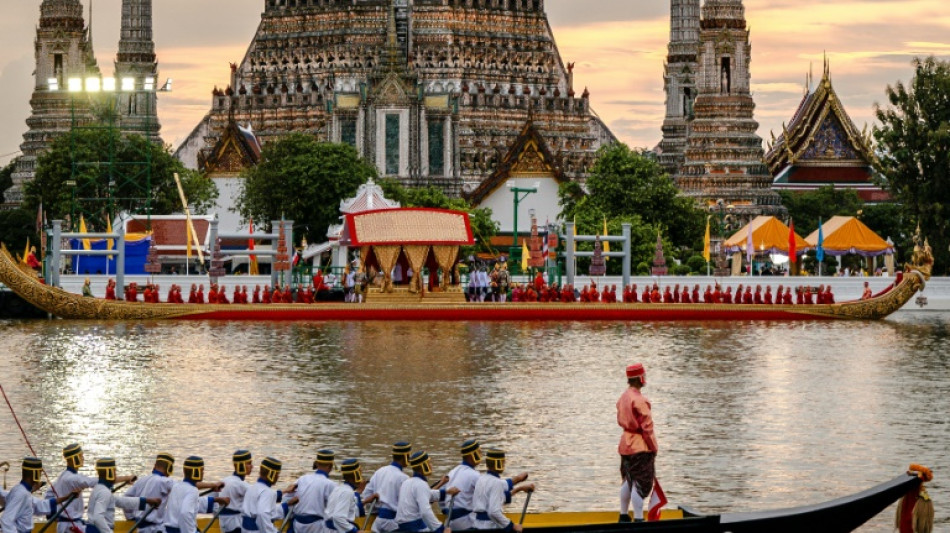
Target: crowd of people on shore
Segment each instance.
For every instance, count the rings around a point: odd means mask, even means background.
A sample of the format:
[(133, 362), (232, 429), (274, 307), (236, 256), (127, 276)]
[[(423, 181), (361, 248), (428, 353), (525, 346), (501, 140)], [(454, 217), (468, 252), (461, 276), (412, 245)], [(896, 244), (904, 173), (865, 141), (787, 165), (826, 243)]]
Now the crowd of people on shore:
[[(282, 462), (270, 456), (261, 461), (256, 482), (249, 483), (255, 466), (250, 450), (238, 450), (232, 455), (233, 474), (219, 481), (204, 481), (205, 462), (200, 456), (190, 456), (183, 462), (183, 480), (172, 479), (176, 459), (169, 453), (158, 453), (151, 474), (142, 477), (117, 475), (116, 460), (104, 456), (95, 462), (95, 478), (78, 472), (85, 465), (82, 446), (73, 443), (62, 450), (67, 467), (55, 480), (42, 499), (32, 495), (44, 485), (42, 460), (30, 456), (22, 461), (22, 481), (9, 491), (0, 491), (0, 499), (5, 505), (0, 516), (1, 533), (29, 533), (33, 528), (33, 516), (43, 516), (56, 525), (56, 533), (114, 533), (116, 507), (121, 508), (140, 533), (197, 533), (197, 514), (213, 514), (222, 533), (356, 533), (364, 528), (357, 524), (356, 517), (374, 518), (371, 529), (375, 533), (405, 532), (414, 533), (477, 529), (521, 532), (522, 527), (505, 516), (503, 507), (516, 492), (533, 492), (535, 485), (526, 483), (527, 472), (503, 479), (507, 454), (501, 449), (487, 449), (484, 458), (486, 473), (477, 471), (483, 460), (481, 444), (473, 438), (460, 444), (461, 464), (430, 484), (433, 468), (427, 451), (413, 451), (410, 442), (401, 441), (392, 445), (392, 461), (365, 480), (359, 459), (345, 459), (338, 464), (334, 450), (320, 449), (313, 463), (313, 472), (303, 475), (282, 491), (275, 488), (281, 475)], [(86, 515), (83, 492), (91, 489)], [(332, 473), (339, 468), (342, 481), (331, 480)], [(132, 485), (122, 496), (114, 494), (120, 487)], [(444, 516), (437, 517), (431, 506), (436, 503)]]

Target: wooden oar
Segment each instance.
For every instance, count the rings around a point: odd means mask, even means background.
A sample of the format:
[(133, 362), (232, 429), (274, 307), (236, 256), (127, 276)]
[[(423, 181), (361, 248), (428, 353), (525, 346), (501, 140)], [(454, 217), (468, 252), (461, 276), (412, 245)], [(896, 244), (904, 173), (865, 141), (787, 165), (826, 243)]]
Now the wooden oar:
[(130, 482), (127, 481), (125, 482), (123, 482), (117, 486), (116, 486), (110, 491), (114, 493), (119, 490), (125, 486)]
[(44, 533), (48, 529), (51, 524), (56, 523), (58, 518), (74, 500), (78, 497), (78, 493), (74, 493), (61, 504), (61, 508), (54, 514), (50, 518), (46, 523), (40, 530), (39, 533)]
[(519, 525), (523, 525), (530, 500), (532, 495), (534, 491), (528, 491), (527, 495), (519, 521)]
[(450, 523), (452, 514), (454, 509), (455, 497), (454, 495), (450, 496), (448, 511), (446, 514), (445, 519), (443, 525), (444, 528), (448, 528)]
[(134, 533), (135, 530), (139, 528), (140, 524), (145, 521), (145, 520), (158, 506), (149, 506), (148, 510), (146, 511), (140, 519), (136, 521), (134, 525), (129, 529), (128, 533)]
[(370, 527), (370, 523), (372, 520), (372, 514), (376, 506), (377, 500), (373, 500), (370, 504), (365, 516), (364, 520), (363, 531), (368, 531)]
[(295, 505), (290, 507), (286, 518), (282, 521), (281, 525), (278, 529), (278, 533), (284, 533), (285, 531), (289, 531), (290, 523), (291, 525), (295, 514)]
[(222, 505), (219, 510), (215, 512), (211, 520), (207, 525), (200, 533), (208, 533), (212, 526), (218, 519), (221, 513), (228, 505)]

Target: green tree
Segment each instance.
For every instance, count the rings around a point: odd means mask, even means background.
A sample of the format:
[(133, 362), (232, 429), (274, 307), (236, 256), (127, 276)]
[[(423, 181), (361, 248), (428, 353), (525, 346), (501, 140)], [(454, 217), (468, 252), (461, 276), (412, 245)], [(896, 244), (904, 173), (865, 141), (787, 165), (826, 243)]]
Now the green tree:
[(788, 191), (779, 191), (783, 204), (788, 210), (789, 215), (794, 222), (796, 233), (806, 237), (818, 228), (819, 219), (825, 221), (834, 216), (856, 216), (865, 206), (863, 201), (853, 189), (835, 188), (832, 184), (813, 191), (800, 192)]
[(15, 169), (16, 163), (16, 159), (14, 159), (0, 171), (0, 203), (4, 203), (5, 199), (4, 195), (13, 185), (12, 175)]
[(38, 241), (39, 237), (36, 233), (36, 214), (26, 209), (21, 208), (10, 210), (0, 210), (0, 240), (14, 256), (22, 253), (28, 239), (39, 251)]
[(950, 229), (947, 224), (950, 219), (950, 62), (930, 58), (914, 60), (915, 75), (908, 86), (900, 82), (886, 89), (888, 106), (876, 105), (876, 115), (881, 124), (873, 129), (879, 153), (876, 168), (883, 177), (881, 183), (903, 207), (906, 223), (918, 225), (926, 232), (934, 250), (936, 271), (946, 271), (950, 262)]
[[(77, 129), (56, 139), (48, 151), (39, 158), (35, 178), (25, 186), (24, 208), (35, 213), (41, 201), (49, 219), (63, 219), (74, 212), (85, 214), (92, 226), (100, 230), (105, 229), (105, 217), (124, 211), (141, 214), (146, 210), (147, 182), (151, 189), (151, 215), (179, 213), (183, 210), (173, 174), (179, 174), (188, 201), (199, 214), (213, 206), (218, 193), (214, 182), (195, 171), (189, 170), (164, 147), (150, 142), (138, 135), (121, 136), (117, 131), (87, 130)], [(146, 166), (140, 163), (146, 161), (146, 152), (151, 156), (151, 177), (146, 183)], [(75, 176), (73, 176), (73, 162), (77, 163)], [(66, 185), (73, 178), (76, 185)], [(113, 180), (110, 187), (110, 166)]]
[(499, 226), (492, 218), (492, 210), (488, 208), (473, 208), (465, 199), (450, 197), (445, 194), (443, 190), (437, 187), (405, 187), (397, 179), (385, 179), (379, 182), (387, 198), (397, 201), (404, 207), (420, 207), (448, 209), (469, 212), (471, 226), (477, 242), (476, 247), (461, 250), (462, 255), (467, 255), (473, 253), (488, 253), (495, 254), (500, 252), (492, 247), (491, 239), (498, 234)]
[[(620, 142), (601, 148), (585, 189), (576, 182), (563, 183), (558, 190), (563, 220), (576, 221), (579, 234), (599, 234), (603, 232), (603, 220), (607, 219), (610, 235), (619, 235), (622, 222), (630, 222), (632, 231), (633, 264), (640, 262), (651, 264), (655, 253), (656, 235), (659, 230), (664, 239), (664, 252), (668, 260), (673, 258), (680, 249), (701, 248), (705, 225), (705, 214), (696, 207), (693, 200), (680, 196), (673, 182), (655, 160), (640, 150), (633, 150)], [(607, 268), (610, 273), (620, 273), (620, 261), (610, 261)], [(579, 250), (589, 249), (589, 245), (580, 244)]]
[(377, 176), (376, 168), (362, 159), (354, 148), (348, 145), (321, 142), (309, 135), (296, 133), (264, 145), (259, 164), (243, 171), (244, 188), (237, 201), (237, 207), (243, 217), (266, 221), (284, 218), (292, 220), (305, 231), (295, 231), (295, 238), (304, 234), (311, 243), (325, 240), (329, 226), (339, 222), (339, 201), (353, 196), (361, 184)]

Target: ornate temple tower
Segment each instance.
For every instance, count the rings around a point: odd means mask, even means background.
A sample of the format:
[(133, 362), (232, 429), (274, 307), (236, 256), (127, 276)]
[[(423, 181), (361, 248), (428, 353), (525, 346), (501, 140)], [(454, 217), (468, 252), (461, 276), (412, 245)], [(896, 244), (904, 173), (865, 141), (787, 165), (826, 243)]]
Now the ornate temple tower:
[(696, 79), (698, 68), (697, 57), (700, 41), (700, 0), (671, 0), (671, 25), (670, 40), (664, 73), (664, 87), (666, 95), (666, 116), (662, 127), (663, 137), (659, 149), (659, 162), (670, 175), (675, 175), (683, 163), (688, 131), (688, 123), (693, 115), (693, 104), (696, 97)]
[(120, 93), (117, 109), (120, 121), (120, 127), (124, 133), (134, 133), (148, 138), (154, 142), (162, 142), (159, 136), (160, 126), (157, 115), (157, 88), (158, 78), (157, 63), (152, 32), (152, 0), (123, 0), (120, 39), (115, 66), (115, 76), (121, 85), (123, 79), (130, 78), (134, 80), (134, 90)]
[(22, 156), (18, 160), (13, 178), (15, 186), (7, 193), (7, 200), (13, 204), (21, 202), (24, 183), (34, 178), (37, 158), (57, 136), (68, 131), (73, 123), (88, 121), (90, 117), (88, 100), (81, 96), (71, 95), (67, 90), (68, 79), (99, 75), (99, 70), (94, 57), (90, 35), (83, 18), (83, 7), (78, 0), (43, 0), (40, 7), (40, 16), (35, 43), (35, 85), (30, 102), (32, 111), (27, 121), (28, 130), (21, 145)]
[(573, 85), (572, 65), (562, 61), (541, 0), (380, 0), (340, 1), (266, 0), (260, 26), (242, 61), (233, 65), (229, 85), (211, 90), (211, 110), (175, 153), (187, 166), (211, 172), (216, 169), (215, 148), (232, 121), (243, 126), (250, 125), (263, 144), (293, 132), (307, 133), (321, 140), (351, 144), (386, 177), (397, 178), (409, 186), (433, 185), (455, 195), (471, 194), (497, 172), (529, 123), (543, 137), (552, 155), (545, 163), (566, 179), (585, 179), (599, 147), (616, 139), (590, 108), (589, 92)]
[(779, 195), (770, 188), (772, 179), (764, 160), (762, 140), (757, 134), (758, 124), (753, 118), (754, 104), (750, 91), (750, 71), (751, 49), (742, 0), (707, 0), (702, 10), (699, 56), (699, 75), (696, 81), (698, 94), (694, 106), (694, 117), (690, 124), (684, 163), (675, 180), (682, 193), (699, 201), (703, 206), (712, 205), (720, 199), (735, 207), (735, 213), (745, 219), (758, 215), (785, 215)]

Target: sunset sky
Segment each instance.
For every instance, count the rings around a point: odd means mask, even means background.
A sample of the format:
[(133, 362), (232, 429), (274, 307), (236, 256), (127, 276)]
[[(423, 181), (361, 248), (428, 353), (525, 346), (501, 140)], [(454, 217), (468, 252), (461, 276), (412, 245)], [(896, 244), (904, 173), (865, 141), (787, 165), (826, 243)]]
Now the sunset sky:
[[(950, 58), (950, 11), (945, 0), (746, 0), (746, 13), (752, 33), (752, 82), (761, 136), (768, 140), (770, 129), (780, 133), (782, 122), (789, 120), (803, 94), (806, 74), (813, 63), (816, 78), (820, 77), (823, 54), (830, 59), (834, 86), (858, 127), (873, 123), (873, 105), (884, 101), (886, 85), (911, 79), (913, 57), (933, 54), (943, 59)], [(576, 62), (575, 86), (590, 88), (593, 108), (621, 140), (633, 146), (652, 147), (659, 141), (664, 105), (662, 74), (669, 29), (669, 1), (659, 0), (546, 0), (547, 10), (564, 62)], [(174, 93), (160, 95), (160, 117), (164, 141), (176, 147), (210, 108), (212, 87), (228, 82), (228, 62), (241, 60), (260, 20), (264, 0), (154, 0), (154, 28), (161, 78), (174, 78)], [(6, 0), (0, 29), (0, 164), (15, 156), (26, 128), (34, 68), (33, 45), (41, 0)], [(106, 75), (111, 74), (118, 39), (121, 0), (94, 0), (93, 41), (100, 67)]]

